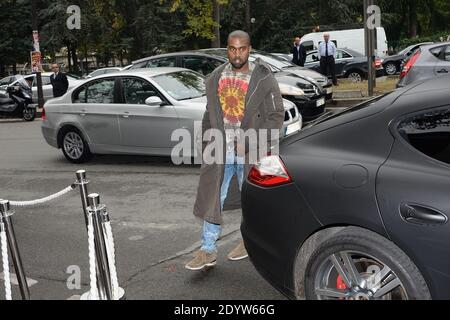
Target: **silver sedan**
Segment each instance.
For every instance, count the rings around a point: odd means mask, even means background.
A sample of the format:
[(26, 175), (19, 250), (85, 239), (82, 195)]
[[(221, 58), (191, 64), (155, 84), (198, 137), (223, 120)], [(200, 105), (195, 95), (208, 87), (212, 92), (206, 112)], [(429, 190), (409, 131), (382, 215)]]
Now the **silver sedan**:
[[(79, 85), (62, 97), (54, 99), (46, 103), (43, 111), (42, 132), (48, 144), (61, 150), (68, 161), (75, 163), (86, 162), (93, 154), (118, 154), (170, 156), (178, 141), (172, 141), (172, 134), (177, 129), (183, 128), (188, 130), (194, 142), (194, 122), (202, 120), (206, 107), (204, 76), (190, 70), (178, 68), (156, 68), (125, 71), (101, 76)], [(285, 122), (283, 132), (286, 136), (298, 132), (302, 125), (302, 118), (295, 105), (288, 100), (284, 100), (285, 110)], [(183, 154), (183, 158), (196, 155), (194, 143), (189, 155)]]

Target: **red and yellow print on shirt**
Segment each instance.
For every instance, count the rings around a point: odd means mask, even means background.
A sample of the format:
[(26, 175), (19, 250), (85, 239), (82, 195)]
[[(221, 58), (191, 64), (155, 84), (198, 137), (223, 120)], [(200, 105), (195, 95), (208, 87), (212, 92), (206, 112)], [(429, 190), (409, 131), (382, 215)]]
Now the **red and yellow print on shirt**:
[(219, 80), (218, 93), (219, 97), (222, 108), (224, 120), (231, 124), (237, 124), (241, 122), (244, 116), (245, 108), (245, 100), (249, 85), (248, 82), (238, 77), (224, 77)]

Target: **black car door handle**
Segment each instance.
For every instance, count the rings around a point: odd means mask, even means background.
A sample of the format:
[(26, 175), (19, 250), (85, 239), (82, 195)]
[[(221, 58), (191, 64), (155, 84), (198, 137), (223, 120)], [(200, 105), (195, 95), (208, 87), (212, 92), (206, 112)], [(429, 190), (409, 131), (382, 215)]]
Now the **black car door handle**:
[(438, 71), (436, 72), (438, 73), (448, 73), (450, 72), (446, 69), (442, 69)]
[(402, 218), (406, 221), (411, 223), (424, 225), (437, 224), (444, 224), (448, 222), (448, 217), (444, 214), (438, 210), (423, 206), (414, 204), (402, 204), (400, 207), (400, 211)]

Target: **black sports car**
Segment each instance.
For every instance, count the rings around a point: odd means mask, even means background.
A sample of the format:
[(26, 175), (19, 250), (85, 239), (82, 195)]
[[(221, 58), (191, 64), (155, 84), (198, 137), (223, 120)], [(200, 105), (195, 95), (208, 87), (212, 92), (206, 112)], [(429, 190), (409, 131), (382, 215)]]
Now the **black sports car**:
[(269, 156), (253, 167), (243, 187), (242, 198), (243, 211), (242, 234), (251, 260), (259, 272), (275, 287), (290, 298), (353, 300), (390, 299), (450, 299), (450, 137), (450, 77), (435, 79), (404, 88), (362, 104), (318, 122), (282, 142), (279, 155)]

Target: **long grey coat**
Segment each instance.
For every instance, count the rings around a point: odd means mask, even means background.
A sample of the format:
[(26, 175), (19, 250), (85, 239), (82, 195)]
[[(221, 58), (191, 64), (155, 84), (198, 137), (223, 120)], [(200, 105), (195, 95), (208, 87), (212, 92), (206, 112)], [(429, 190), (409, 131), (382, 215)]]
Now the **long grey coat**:
[[(251, 128), (256, 129), (281, 129), (284, 121), (284, 110), (282, 98), (278, 84), (268, 65), (260, 59), (255, 60), (255, 67), (249, 84), (249, 88), (246, 97), (245, 112), (241, 127), (244, 131)], [(220, 191), (224, 175), (224, 164), (219, 164), (207, 165), (203, 164), (201, 168), (200, 179), (197, 196), (194, 208), (194, 215), (213, 224), (223, 224), (220, 206)], [(223, 114), (218, 95), (218, 86), (221, 75), (226, 65), (226, 63), (218, 68), (206, 78), (207, 105), (202, 124), (202, 130), (203, 134), (210, 128), (220, 129), (224, 137), (224, 129)], [(224, 205), (224, 210), (235, 209), (240, 208), (240, 192), (235, 178), (228, 191), (228, 195)], [(246, 160), (244, 175), (245, 180), (251, 167)], [(203, 143), (203, 151), (207, 145)], [(233, 205), (229, 200), (235, 200)], [(226, 146), (224, 142), (224, 156)], [(271, 142), (268, 140), (269, 147)]]

